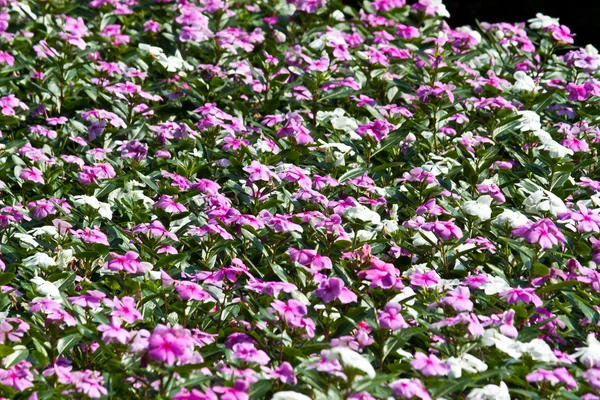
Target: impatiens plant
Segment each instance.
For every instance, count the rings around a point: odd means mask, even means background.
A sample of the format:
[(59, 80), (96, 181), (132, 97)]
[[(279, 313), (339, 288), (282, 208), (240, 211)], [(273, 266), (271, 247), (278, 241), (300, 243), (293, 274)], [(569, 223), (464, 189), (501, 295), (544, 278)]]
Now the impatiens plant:
[(373, 0), (355, 9), (338, 0), (120, 0), (62, 1), (0, 0), (0, 398), (13, 399), (75, 398), (210, 400), (535, 399), (600, 399), (600, 167), (600, 55), (594, 47), (574, 47), (575, 34), (558, 19), (538, 14), (527, 22), (487, 23), (451, 28), (445, 20), (449, 15), (441, 0)]

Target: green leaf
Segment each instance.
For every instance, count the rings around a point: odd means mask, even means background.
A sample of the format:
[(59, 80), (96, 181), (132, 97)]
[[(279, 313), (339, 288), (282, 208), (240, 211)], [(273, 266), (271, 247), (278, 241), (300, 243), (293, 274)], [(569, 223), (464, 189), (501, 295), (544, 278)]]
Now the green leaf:
[(367, 170), (363, 167), (359, 168), (353, 169), (343, 174), (338, 180), (341, 183), (352, 179), (360, 176), (367, 172)]
[(14, 352), (3, 359), (3, 363), (5, 368), (7, 369), (26, 359), (29, 355), (29, 351), (26, 347), (21, 345), (18, 345), (13, 348)]
[(540, 263), (536, 263), (535, 265), (534, 263), (531, 269), (531, 275), (534, 277), (539, 277), (546, 276), (549, 274), (550, 270), (546, 265)]
[(57, 350), (59, 356), (72, 348), (77, 345), (82, 337), (82, 335), (78, 333), (74, 333), (63, 337), (58, 340), (57, 345)]
[(15, 274), (11, 272), (6, 272), (4, 273), (0, 273), (0, 286), (2, 286), (6, 285), (12, 281), (15, 277)]

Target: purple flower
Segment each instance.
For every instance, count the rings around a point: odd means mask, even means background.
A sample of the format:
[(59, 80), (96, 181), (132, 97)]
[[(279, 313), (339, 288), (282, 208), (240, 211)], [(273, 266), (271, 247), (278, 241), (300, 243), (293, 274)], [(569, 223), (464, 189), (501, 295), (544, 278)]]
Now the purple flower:
[(448, 292), (449, 296), (443, 298), (441, 302), (452, 307), (456, 311), (460, 312), (465, 311), (471, 311), (473, 308), (473, 303), (470, 299), (470, 291), (468, 287), (460, 286), (454, 290), (451, 290)]
[(444, 241), (455, 239), (459, 239), (463, 237), (463, 232), (457, 225), (453, 223), (453, 219), (448, 221), (438, 221), (422, 224), (421, 228), (426, 231), (432, 231)]
[(533, 303), (537, 307), (541, 307), (543, 304), (542, 300), (535, 293), (535, 289), (531, 288), (513, 288), (499, 293), (499, 295), (506, 298), (508, 304), (513, 304), (521, 301), (528, 304)]
[(329, 303), (338, 298), (343, 304), (345, 304), (357, 301), (357, 296), (351, 291), (347, 288), (345, 288), (345, 285), (342, 279), (336, 277), (332, 277), (334, 278), (325, 279), (321, 281), (318, 288), (313, 292), (325, 303)]
[(184, 363), (190, 358), (193, 348), (193, 340), (189, 331), (177, 326), (170, 328), (164, 325), (157, 325), (148, 341), (148, 353), (151, 359), (165, 363), (169, 365), (173, 365), (177, 362)]
[(422, 400), (431, 400), (431, 398), (427, 391), (424, 387), (422, 383), (417, 379), (400, 379), (389, 385), (394, 395), (409, 399), (416, 397)]
[(263, 180), (261, 181), (269, 181), (273, 175), (271, 171), (268, 166), (266, 166), (255, 160), (253, 160), (250, 165), (243, 168), (244, 171), (250, 174), (248, 179), (252, 182)]
[(512, 231), (512, 235), (522, 237), (532, 244), (538, 243), (542, 249), (550, 249), (556, 244), (565, 242), (564, 236), (556, 226), (553, 221), (547, 218), (543, 218), (532, 224), (530, 223), (516, 228)]
[(30, 167), (32, 168), (24, 168), (19, 175), (20, 178), (24, 180), (28, 180), (33, 182), (36, 183), (45, 184), (45, 181), (43, 177), (42, 171), (35, 167)]
[(447, 375), (450, 371), (450, 366), (446, 363), (442, 362), (436, 355), (432, 354), (428, 355), (428, 356), (421, 352), (417, 352), (414, 359), (409, 363), (412, 367), (418, 370), (425, 376), (442, 376)]
[(388, 329), (395, 331), (399, 329), (408, 328), (409, 326), (405, 321), (403, 317), (400, 312), (402, 307), (396, 303), (387, 303), (384, 311), (380, 311), (378, 315), (378, 321), (381, 328)]
[(232, 349), (233, 353), (232, 357), (235, 359), (240, 359), (245, 362), (256, 363), (260, 365), (265, 365), (269, 363), (270, 359), (266, 352), (256, 349), (254, 343), (245, 342), (244, 342), (233, 345)]

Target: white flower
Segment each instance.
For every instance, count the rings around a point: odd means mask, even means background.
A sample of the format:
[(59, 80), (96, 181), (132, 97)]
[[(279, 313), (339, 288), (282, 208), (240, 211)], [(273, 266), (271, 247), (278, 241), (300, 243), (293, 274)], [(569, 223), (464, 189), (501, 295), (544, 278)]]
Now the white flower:
[(344, 216), (348, 218), (365, 222), (369, 222), (373, 224), (378, 224), (381, 222), (381, 218), (378, 213), (373, 211), (367, 207), (359, 204), (359, 205), (352, 207), (347, 208), (344, 212)]
[(282, 32), (276, 29), (272, 31), (272, 35), (273, 39), (276, 43), (284, 43), (286, 40), (286, 35)]
[(536, 87), (534, 80), (530, 77), (523, 71), (516, 71), (513, 76), (516, 81), (512, 87), (512, 92), (520, 92), (524, 91), (531, 92), (535, 91)]
[(450, 365), (451, 370), (449, 376), (452, 378), (460, 378), (462, 375), (462, 371), (464, 370), (470, 373), (476, 373), (486, 371), (488, 367), (485, 363), (470, 354), (465, 354), (460, 357), (451, 357), (445, 361)]
[(179, 52), (176, 52), (175, 56), (167, 56), (164, 54), (159, 54), (157, 60), (162, 66), (166, 68), (168, 72), (177, 72), (183, 70), (191, 70), (194, 68), (182, 58)]
[(344, 21), (345, 19), (343, 12), (342, 12), (339, 10), (335, 10), (331, 15), (332, 19), (336, 21)]
[(147, 44), (141, 43), (138, 46), (141, 50), (148, 51), (151, 55), (156, 56), (163, 54), (163, 49), (160, 47), (152, 46)]
[(518, 128), (522, 131), (535, 131), (541, 129), (540, 116), (534, 112), (526, 110), (527, 111), (518, 111), (517, 114), (521, 115), (521, 120), (520, 118), (521, 123)]
[(61, 299), (60, 292), (58, 288), (51, 282), (47, 281), (40, 277), (35, 277), (30, 280), (37, 286), (37, 291), (41, 294), (47, 297), (55, 299)]
[(506, 336), (494, 329), (486, 329), (481, 341), (484, 346), (495, 346), (499, 350), (507, 354), (511, 357), (515, 359), (519, 359), (522, 355), (524, 351), (522, 347), (523, 343), (515, 340)]
[(530, 29), (534, 29), (535, 30), (544, 28), (548, 27), (552, 25), (559, 25), (559, 19), (550, 17), (545, 15), (541, 13), (536, 13), (536, 17), (528, 20)]
[(491, 218), (492, 210), (490, 205), (493, 200), (491, 196), (487, 195), (483, 195), (478, 198), (477, 201), (466, 201), (463, 205), (463, 209), (466, 214), (477, 217), (481, 220), (487, 220)]
[(42, 227), (34, 228), (30, 230), (31, 234), (36, 237), (39, 236), (44, 235), (48, 235), (53, 237), (57, 237), (58, 233), (57, 229), (53, 226), (44, 226)]
[(358, 127), (358, 123), (354, 118), (342, 116), (331, 118), (331, 123), (334, 129), (340, 130), (349, 133), (354, 133)]
[(363, 243), (363, 242), (367, 242), (371, 240), (374, 240), (377, 234), (377, 233), (373, 231), (363, 230), (358, 230), (356, 233), (355, 237), (357, 241)]
[(64, 269), (73, 261), (75, 260), (75, 257), (73, 256), (74, 252), (72, 249), (63, 249), (58, 252), (57, 260), (59, 268)]
[(111, 220), (112, 218), (112, 211), (110, 206), (108, 203), (100, 202), (97, 198), (93, 196), (80, 195), (78, 196), (73, 196), (71, 199), (74, 205), (78, 207), (82, 205), (87, 205), (98, 211), (99, 215), (104, 218)]
[(389, 233), (397, 231), (399, 228), (397, 221), (389, 220), (384, 220), (374, 228), (378, 232), (379, 232), (383, 230), (387, 231)]
[(511, 400), (508, 388), (504, 382), (500, 382), (500, 386), (492, 384), (487, 385), (482, 388), (473, 389), (467, 397), (467, 400)]
[(311, 398), (303, 394), (291, 391), (280, 391), (282, 392), (278, 392), (273, 395), (272, 400), (311, 400)]
[(511, 288), (506, 281), (502, 278), (498, 276), (492, 276), (488, 275), (489, 282), (482, 285), (481, 288), (484, 289), (486, 295), (491, 295), (496, 294)]
[(97, 209), (100, 207), (100, 203), (96, 197), (83, 195), (78, 195), (80, 196), (73, 196), (72, 195), (71, 200), (76, 207), (86, 204), (90, 206), (95, 209)]
[(33, 236), (25, 233), (15, 233), (14, 232), (13, 237), (17, 238), (20, 242), (21, 247), (25, 248), (26, 249), (32, 249), (40, 246), (38, 242), (35, 240)]
[(40, 252), (28, 257), (23, 260), (23, 264), (28, 267), (39, 267), (46, 268), (50, 266), (56, 266), (57, 264), (55, 260), (51, 257), (45, 253)]
[(430, 7), (434, 9), (436, 14), (441, 17), (450, 18), (450, 15), (446, 7), (443, 3), (442, 0), (431, 0), (428, 2)]
[(593, 334), (588, 334), (587, 339), (587, 347), (580, 347), (576, 348), (576, 352), (571, 355), (578, 358), (588, 368), (595, 368), (600, 366), (600, 343)]
[(558, 360), (547, 343), (541, 339), (536, 338), (528, 343), (521, 343), (521, 350), (525, 353), (527, 353), (531, 356), (533, 360), (543, 362), (557, 362)]
[(574, 151), (566, 147), (553, 140), (550, 141), (547, 141), (542, 143), (541, 149), (548, 151), (551, 158), (563, 158), (569, 155), (573, 155)]
[(547, 211), (556, 217), (560, 214), (569, 211), (562, 200), (551, 192), (546, 190), (538, 190), (525, 199), (523, 203), (527, 212), (536, 212)]
[(493, 220), (493, 223), (500, 225), (504, 225), (508, 224), (513, 228), (520, 226), (525, 225), (530, 221), (526, 216), (518, 211), (513, 211), (509, 209), (505, 209), (504, 211)]
[(319, 38), (318, 38), (309, 43), (309, 47), (314, 50), (322, 50), (325, 46), (323, 39)]
[(413, 246), (431, 246), (436, 244), (438, 240), (436, 234), (430, 231), (418, 230), (413, 236)]
[(373, 378), (377, 375), (373, 367), (367, 358), (357, 352), (346, 347), (335, 347), (328, 352), (327, 357), (327, 361), (335, 360), (339, 360), (344, 367), (348, 367), (356, 369), (365, 373), (368, 377)]

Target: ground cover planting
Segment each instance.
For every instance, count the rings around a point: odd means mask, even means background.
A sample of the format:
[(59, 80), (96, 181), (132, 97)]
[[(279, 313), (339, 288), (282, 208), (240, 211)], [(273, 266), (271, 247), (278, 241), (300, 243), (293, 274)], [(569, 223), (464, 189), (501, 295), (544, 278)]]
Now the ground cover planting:
[(539, 14), (524, 22), (490, 23), (474, 21), (471, 27), (449, 27), (447, 10), (440, 0), (375, 0), (355, 9), (337, 0), (162, 0), (22, 1), (0, 0), (0, 393), (5, 399), (77, 399), (276, 400), (469, 399), (600, 399), (600, 273), (600, 207), (598, 50), (574, 46), (575, 33), (554, 18)]

